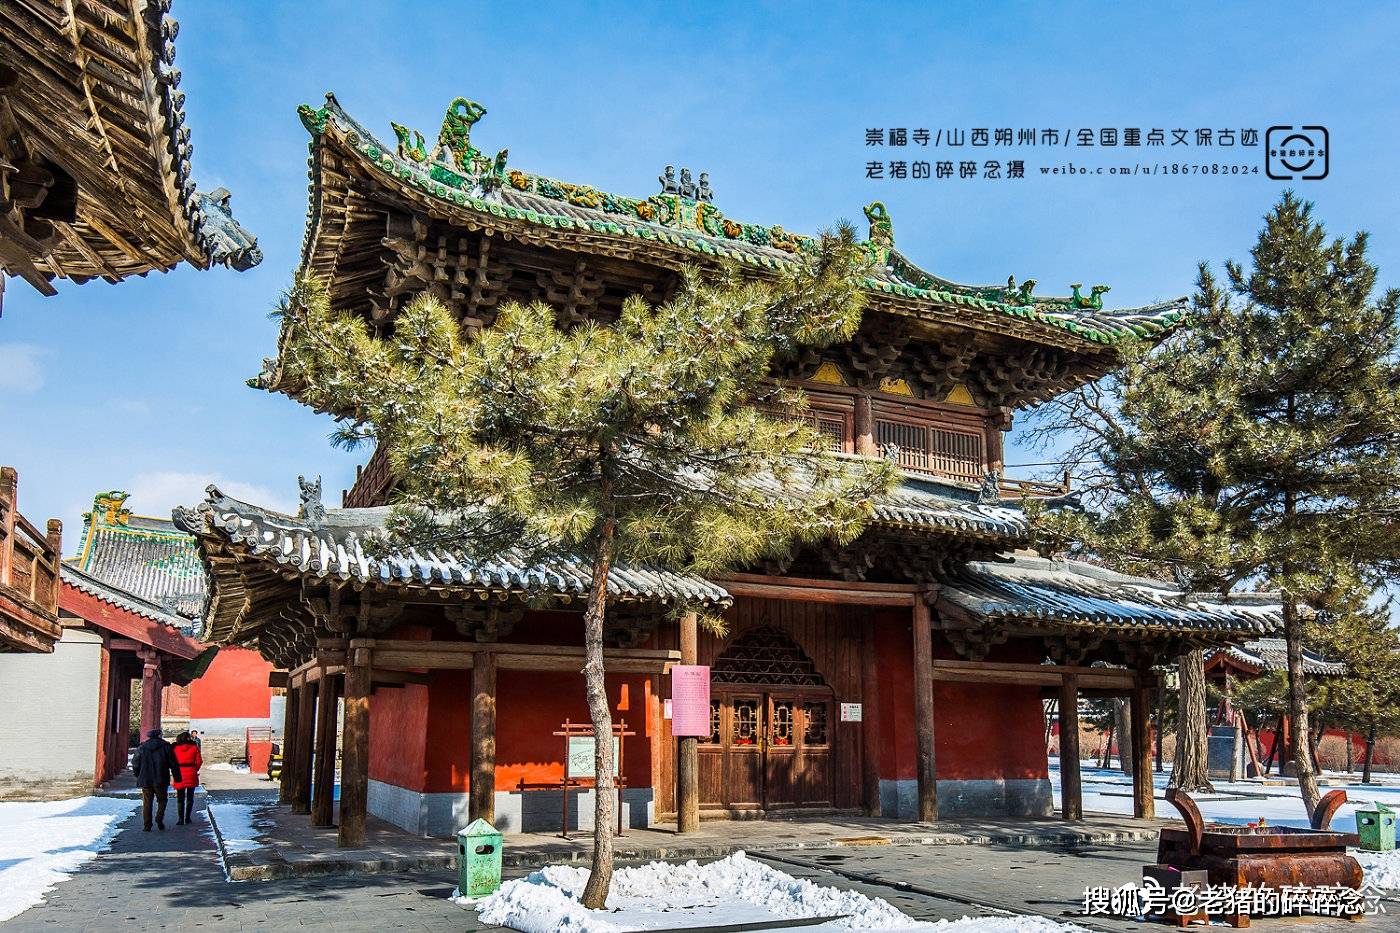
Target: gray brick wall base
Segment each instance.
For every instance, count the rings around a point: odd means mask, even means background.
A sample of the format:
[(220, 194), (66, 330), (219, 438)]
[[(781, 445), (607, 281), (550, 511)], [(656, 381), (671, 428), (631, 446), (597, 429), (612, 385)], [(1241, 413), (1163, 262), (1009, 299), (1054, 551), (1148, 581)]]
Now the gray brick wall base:
[[(423, 836), (450, 837), (469, 822), (469, 796), (465, 793), (421, 793), (372, 779), (369, 783), (368, 809), (371, 814), (406, 830)], [(562, 803), (559, 791), (496, 791), (496, 828), (505, 833), (528, 832), (557, 832), (560, 827)], [(655, 820), (653, 790), (646, 788), (627, 788), (623, 793), (624, 825), (633, 828), (648, 828)], [(568, 825), (571, 830), (592, 831), (594, 796), (591, 790), (570, 792), (568, 799), (569, 814)]]
[[(1052, 788), (1048, 778), (1030, 779), (938, 780), (937, 785), (939, 817), (947, 819), (1002, 816), (1033, 817), (1051, 816), (1053, 812)], [(917, 780), (882, 780), (880, 784), (881, 816), (911, 821), (917, 817)]]

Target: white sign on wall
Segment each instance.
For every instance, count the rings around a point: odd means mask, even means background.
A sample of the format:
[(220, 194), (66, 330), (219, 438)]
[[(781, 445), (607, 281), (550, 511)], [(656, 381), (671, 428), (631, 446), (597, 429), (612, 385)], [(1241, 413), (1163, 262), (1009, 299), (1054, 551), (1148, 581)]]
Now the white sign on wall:
[(862, 703), (840, 703), (840, 721), (845, 722), (862, 722)]

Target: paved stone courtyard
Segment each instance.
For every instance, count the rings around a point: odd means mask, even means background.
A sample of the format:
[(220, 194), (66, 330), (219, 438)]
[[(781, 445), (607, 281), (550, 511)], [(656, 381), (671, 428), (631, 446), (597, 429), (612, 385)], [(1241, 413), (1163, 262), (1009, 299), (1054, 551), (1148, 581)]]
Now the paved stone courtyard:
[[(267, 881), (228, 882), (202, 812), (191, 826), (167, 825), (167, 831), (141, 832), (139, 814), (129, 818), (112, 847), (51, 892), (44, 903), (3, 924), (5, 933), (64, 930), (242, 930), (331, 929), (347, 931), (489, 929), (475, 922), (475, 913), (452, 905), (446, 898), (456, 882), (451, 870), (289, 878)], [(1118, 885), (1140, 878), (1140, 866), (1156, 854), (1153, 843), (1026, 848), (1009, 842), (978, 845), (896, 844), (750, 852), (792, 875), (884, 898), (914, 918), (931, 920), (1033, 913), (1103, 931), (1153, 931), (1166, 926), (1100, 919), (1089, 922), (1073, 916), (1086, 884)], [(1341, 921), (1297, 919), (1255, 922), (1258, 930), (1321, 932), (1400, 929), (1400, 903), (1391, 903), (1392, 916), (1371, 918), (1361, 927)], [(210, 774), (214, 799), (219, 802), (271, 801), (274, 793), (246, 776), (222, 775)], [(505, 874), (515, 878), (529, 869), (516, 867)]]

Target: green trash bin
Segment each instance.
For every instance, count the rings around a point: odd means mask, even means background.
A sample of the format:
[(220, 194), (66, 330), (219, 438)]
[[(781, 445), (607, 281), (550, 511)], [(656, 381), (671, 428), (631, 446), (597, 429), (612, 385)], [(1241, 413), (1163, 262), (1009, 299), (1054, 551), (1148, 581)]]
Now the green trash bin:
[(1387, 851), (1394, 850), (1396, 846), (1396, 811), (1379, 803), (1374, 803), (1374, 809), (1356, 810), (1356, 819), (1361, 848), (1372, 851)]
[(494, 893), (501, 885), (502, 860), (501, 851), (502, 834), (483, 819), (476, 819), (457, 835), (459, 849), (459, 895), (469, 897), (482, 897)]

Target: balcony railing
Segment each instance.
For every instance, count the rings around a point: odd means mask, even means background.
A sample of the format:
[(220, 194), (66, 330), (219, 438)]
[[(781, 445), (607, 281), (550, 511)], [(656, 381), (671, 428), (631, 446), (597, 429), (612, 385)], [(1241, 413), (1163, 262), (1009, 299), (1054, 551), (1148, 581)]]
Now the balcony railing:
[(9, 466), (0, 469), (0, 649), (49, 651), (62, 631), (57, 620), (60, 589), (61, 524), (56, 518), (48, 521), (46, 531), (42, 532), (19, 512), (17, 502), (17, 472)]

